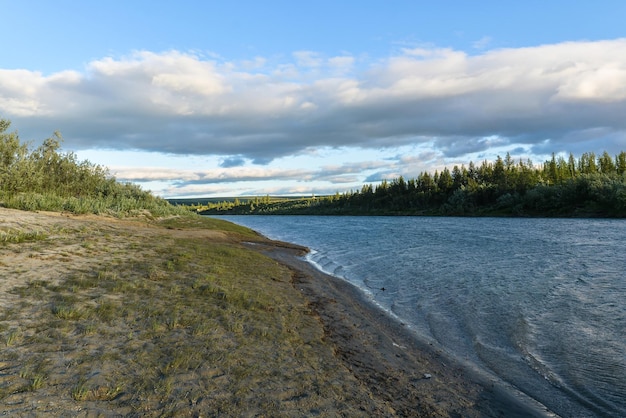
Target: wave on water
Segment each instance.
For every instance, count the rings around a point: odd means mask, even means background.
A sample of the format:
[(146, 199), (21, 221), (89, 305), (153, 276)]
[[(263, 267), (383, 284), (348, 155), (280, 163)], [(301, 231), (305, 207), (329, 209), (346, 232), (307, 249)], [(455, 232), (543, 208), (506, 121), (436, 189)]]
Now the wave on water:
[(347, 279), (342, 273), (345, 273), (343, 266), (338, 265), (326, 256), (322, 256), (318, 259), (319, 252), (315, 250), (310, 250), (310, 252), (304, 257), (307, 262), (323, 273), (336, 277), (349, 283), (359, 288), (363, 292), (370, 302), (386, 313), (391, 317), (401, 322), (409, 328), (411, 328), (411, 324), (405, 324), (402, 322), (402, 318), (398, 317), (393, 310), (385, 306), (378, 302), (374, 290), (373, 292), (369, 286), (359, 286), (352, 281)]

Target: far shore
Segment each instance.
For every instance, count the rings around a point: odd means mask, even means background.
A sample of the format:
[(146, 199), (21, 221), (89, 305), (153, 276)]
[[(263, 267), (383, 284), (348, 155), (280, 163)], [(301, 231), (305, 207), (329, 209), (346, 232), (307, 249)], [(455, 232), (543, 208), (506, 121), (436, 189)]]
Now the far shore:
[(493, 379), (476, 374), (438, 349), (417, 338), (412, 332), (370, 303), (359, 290), (344, 281), (320, 272), (300, 257), (307, 249), (290, 244), (270, 241), (252, 232), (214, 219), (174, 218), (157, 220), (144, 218), (118, 219), (107, 217), (25, 212), (0, 208), (0, 344), (4, 345), (0, 359), (0, 413), (17, 416), (163, 416), (344, 416), (505, 417), (551, 416), (547, 411)]

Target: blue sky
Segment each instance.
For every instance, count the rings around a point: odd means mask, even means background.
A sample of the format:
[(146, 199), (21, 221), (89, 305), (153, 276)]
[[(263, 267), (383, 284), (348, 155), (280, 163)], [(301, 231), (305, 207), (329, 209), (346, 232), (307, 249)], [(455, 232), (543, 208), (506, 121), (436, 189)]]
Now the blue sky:
[(0, 117), (10, 119), (22, 139), (38, 143), (58, 129), (65, 137), (64, 148), (87, 160), (109, 167), (117, 179), (136, 182), (164, 197), (335, 193), (403, 175), (409, 177), (448, 166), (487, 159), (510, 152), (512, 156), (541, 162), (552, 153), (618, 152), (626, 148), (626, 36), (623, 24), (626, 17), (626, 1), (567, 2), (563, 1), (342, 1), (295, 2), (291, 1), (111, 1), (0, 1), (4, 19), (0, 29)]

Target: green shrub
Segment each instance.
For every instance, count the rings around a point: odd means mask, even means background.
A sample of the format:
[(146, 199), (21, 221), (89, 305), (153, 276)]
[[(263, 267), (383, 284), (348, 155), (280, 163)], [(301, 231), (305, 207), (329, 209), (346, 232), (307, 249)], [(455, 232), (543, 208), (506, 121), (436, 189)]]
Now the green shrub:
[(33, 150), (21, 143), (16, 132), (8, 132), (10, 122), (0, 118), (0, 205), (11, 208), (32, 211), (64, 211), (79, 214), (109, 214), (117, 216), (126, 216), (135, 215), (147, 211), (154, 216), (185, 215), (191, 213), (184, 208), (173, 206), (163, 199), (156, 197), (134, 184), (117, 182), (105, 167), (93, 164), (88, 161), (79, 161), (73, 152), (60, 153), (62, 139), (59, 133), (43, 141), (42, 145)]

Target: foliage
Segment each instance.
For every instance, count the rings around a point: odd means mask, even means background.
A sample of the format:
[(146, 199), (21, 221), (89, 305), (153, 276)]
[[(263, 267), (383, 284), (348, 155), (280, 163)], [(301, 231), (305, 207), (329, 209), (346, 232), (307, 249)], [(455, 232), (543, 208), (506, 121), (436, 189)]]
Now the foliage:
[(304, 198), (296, 200), (265, 199), (261, 201), (227, 202), (208, 205), (202, 214), (311, 214), (387, 215), (512, 216), (564, 216), (597, 217), (626, 217), (626, 151), (612, 157), (605, 151), (599, 158), (593, 153), (585, 153), (577, 160), (571, 153), (567, 159), (553, 154), (551, 159), (536, 167), (531, 161), (515, 161), (508, 153), (504, 159), (498, 156), (495, 162), (483, 161), (479, 166), (470, 161), (468, 167), (455, 165), (451, 171), (447, 168), (433, 174), (424, 172), (414, 179), (406, 180), (402, 177), (381, 183), (377, 186), (364, 185), (361, 190), (321, 197)]
[(6, 207), (34, 211), (40, 210), (63, 211), (81, 214), (89, 213), (100, 214), (130, 215), (147, 211), (154, 216), (188, 213), (184, 209), (171, 206), (167, 201), (156, 197), (134, 184), (117, 182), (104, 167), (85, 161), (79, 161), (73, 152), (64, 153), (60, 152), (62, 136), (57, 132), (32, 151), (27, 144), (21, 143), (17, 132), (9, 132), (10, 124), (8, 120), (0, 119), (0, 204)]

